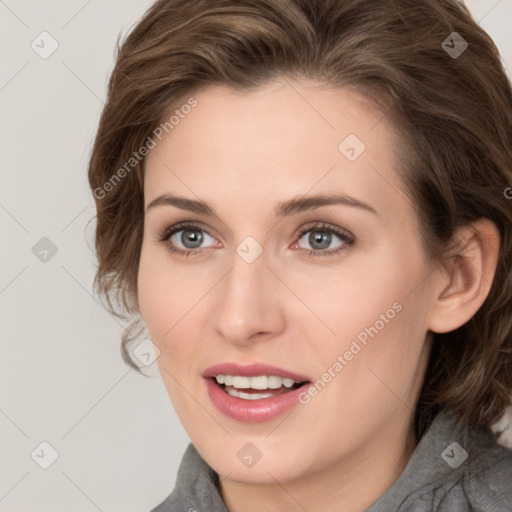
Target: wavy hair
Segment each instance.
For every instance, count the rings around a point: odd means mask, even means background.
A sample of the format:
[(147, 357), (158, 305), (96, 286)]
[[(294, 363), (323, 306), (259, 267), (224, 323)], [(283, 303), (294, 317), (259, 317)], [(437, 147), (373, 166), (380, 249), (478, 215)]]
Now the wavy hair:
[(414, 416), (416, 433), (420, 437), (440, 409), (451, 408), (466, 426), (491, 425), (498, 421), (511, 401), (512, 373), (512, 89), (493, 41), (477, 23), (463, 4), (454, 0), (160, 0), (154, 3), (123, 41), (117, 41), (115, 66), (110, 77), (107, 98), (90, 158), (88, 176), (97, 211), (95, 247), (98, 260), (95, 287), (112, 313), (128, 321), (121, 344), (123, 359), (136, 370), (129, 348), (143, 330), (137, 302), (137, 277), (143, 230), (143, 186), (144, 158), (140, 157), (141, 148), (168, 112), (196, 90), (218, 82), (240, 90), (250, 90), (278, 77), (309, 78), (338, 88), (351, 88), (365, 95), (392, 122), (402, 146), (400, 174), (420, 220), (424, 250), (431, 259), (441, 262), (456, 229), (480, 218), (491, 219), (500, 231), (501, 243), (496, 274), (486, 301), (470, 321), (453, 332), (434, 335), (431, 355)]

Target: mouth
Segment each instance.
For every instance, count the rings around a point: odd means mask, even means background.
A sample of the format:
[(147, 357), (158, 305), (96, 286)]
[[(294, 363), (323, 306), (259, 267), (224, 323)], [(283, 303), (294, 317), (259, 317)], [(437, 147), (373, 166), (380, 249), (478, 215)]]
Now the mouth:
[(251, 423), (268, 421), (279, 417), (299, 403), (299, 397), (311, 383), (310, 379), (302, 375), (270, 365), (264, 364), (241, 365), (233, 363), (226, 363), (209, 368), (202, 374), (205, 379), (208, 396), (215, 407), (223, 414), (238, 421)]
[(212, 379), (217, 386), (230, 396), (246, 400), (255, 400), (266, 399), (278, 396), (285, 393), (293, 391), (307, 384), (310, 381), (302, 381), (298, 382), (290, 378), (273, 375), (245, 376), (219, 374)]

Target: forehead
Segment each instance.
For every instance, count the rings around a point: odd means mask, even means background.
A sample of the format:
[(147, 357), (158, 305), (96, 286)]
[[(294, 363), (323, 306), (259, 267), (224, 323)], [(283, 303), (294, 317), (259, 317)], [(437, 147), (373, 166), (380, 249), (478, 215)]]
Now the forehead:
[(173, 191), (196, 195), (214, 204), (229, 197), (243, 199), (245, 208), (258, 207), (296, 195), (336, 191), (352, 195), (383, 209), (395, 210), (399, 201), (406, 199), (401, 191), (398, 170), (399, 163), (395, 150), (396, 134), (381, 108), (353, 91), (323, 87), (314, 83), (279, 80), (250, 91), (238, 91), (222, 85), (211, 86), (192, 95), (197, 103), (193, 109), (184, 109), (178, 120), (150, 152), (145, 162), (145, 205), (158, 194)]

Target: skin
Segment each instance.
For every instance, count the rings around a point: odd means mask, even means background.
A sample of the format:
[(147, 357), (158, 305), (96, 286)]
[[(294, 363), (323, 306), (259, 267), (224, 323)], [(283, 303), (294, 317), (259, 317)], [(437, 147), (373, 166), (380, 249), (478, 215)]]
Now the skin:
[[(160, 354), (157, 360), (161, 375), (177, 414), (202, 457), (220, 475), (222, 495), (230, 512), (261, 510), (363, 511), (391, 486), (404, 469), (416, 445), (411, 422), (429, 354), (430, 330), (444, 333), (466, 323), (486, 297), (495, 267), (499, 241), (494, 226), (486, 221), (458, 233), (466, 252), (449, 268), (427, 261), (420, 241), (418, 219), (400, 181), (393, 129), (388, 119), (353, 92), (323, 87), (315, 83), (278, 80), (252, 91), (238, 92), (217, 84), (193, 94), (199, 104), (152, 149), (145, 162), (144, 206), (166, 193), (208, 203), (218, 217), (189, 212), (171, 205), (158, 205), (146, 211), (138, 283), (138, 301), (142, 317)], [(223, 415), (210, 401), (202, 374), (207, 367), (224, 362), (266, 362), (307, 376), (315, 382), (346, 352), (357, 335), (374, 324), (397, 302), (402, 310), (306, 405), (296, 405), (288, 415), (262, 423), (239, 422)], [(275, 205), (292, 197), (341, 192), (370, 205), (376, 213), (349, 205), (328, 205), (276, 219), (273, 215)], [(160, 242), (160, 234), (169, 226), (185, 221), (199, 224), (203, 237), (202, 249), (183, 257), (169, 251), (172, 241)], [(334, 234), (324, 250), (306, 234), (298, 239), (298, 229), (320, 222), (349, 231), (356, 241), (346, 244)], [(367, 148), (354, 162), (349, 161), (337, 148), (348, 134), (356, 134)], [(260, 256), (250, 264), (238, 255), (235, 248), (249, 235), (264, 249)], [(250, 469), (240, 462), (236, 453), (249, 441), (263, 454)], [(328, 256), (311, 256), (310, 251), (320, 252), (344, 246), (344, 250)], [(188, 240), (180, 232), (171, 239), (184, 251)]]

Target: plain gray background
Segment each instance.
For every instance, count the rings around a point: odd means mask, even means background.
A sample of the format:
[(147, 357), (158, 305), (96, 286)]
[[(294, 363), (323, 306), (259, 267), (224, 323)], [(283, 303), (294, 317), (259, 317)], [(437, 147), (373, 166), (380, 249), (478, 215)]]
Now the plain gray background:
[[(140, 377), (123, 363), (119, 349), (120, 324), (105, 312), (91, 292), (95, 263), (93, 249), (94, 203), (86, 182), (87, 161), (103, 104), (117, 35), (129, 31), (153, 0), (103, 0), (41, 1), (0, 0), (0, 35), (2, 42), (2, 64), (0, 72), (2, 183), (0, 198), (0, 219), (2, 231), (0, 278), (1, 335), (0, 382), (0, 512), (92, 511), (147, 512), (170, 494), (182, 454), (189, 440), (173, 410), (154, 364), (145, 371), (151, 378)], [(473, 15), (495, 40), (512, 76), (512, 0), (469, 0)], [(56, 51), (45, 59), (31, 47), (33, 40), (40, 53), (51, 49), (51, 44), (59, 44)], [(46, 470), (40, 466), (51, 462), (52, 450), (41, 442), (49, 443), (59, 456)]]

